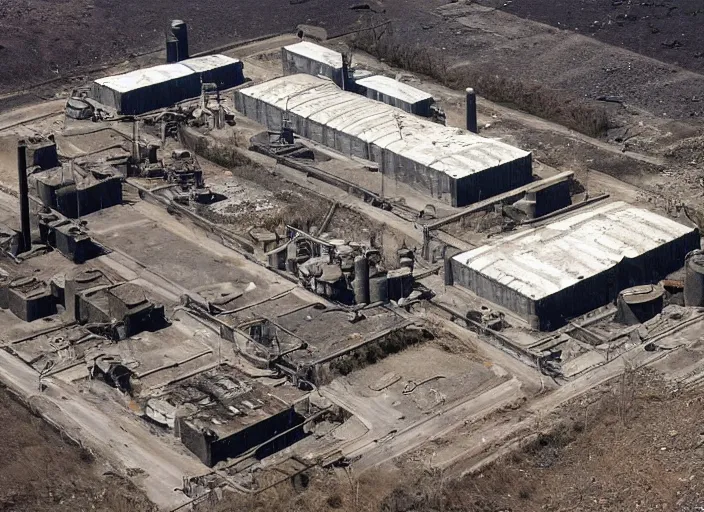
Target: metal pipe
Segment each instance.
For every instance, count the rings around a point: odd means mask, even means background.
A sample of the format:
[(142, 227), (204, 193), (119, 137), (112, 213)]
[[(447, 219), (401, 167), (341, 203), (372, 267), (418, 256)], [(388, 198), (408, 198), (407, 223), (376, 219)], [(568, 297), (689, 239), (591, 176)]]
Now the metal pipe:
[(18, 144), (17, 153), (19, 190), (20, 213), (21, 229), (21, 252), (25, 252), (31, 250), (31, 234), (29, 210), (29, 200), (26, 155), (26, 144), (24, 140), (20, 140)]
[(478, 133), (477, 118), (477, 113), (476, 94), (473, 88), (466, 88), (466, 126), (467, 130), (473, 133)]

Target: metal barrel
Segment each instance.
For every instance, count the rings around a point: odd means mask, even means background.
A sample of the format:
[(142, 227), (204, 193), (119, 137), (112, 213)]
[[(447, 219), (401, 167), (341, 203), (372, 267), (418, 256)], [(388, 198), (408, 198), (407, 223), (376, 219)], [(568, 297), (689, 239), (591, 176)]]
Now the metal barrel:
[(698, 249), (687, 254), (685, 258), (685, 269), (684, 298), (685, 306), (704, 307), (704, 250)]

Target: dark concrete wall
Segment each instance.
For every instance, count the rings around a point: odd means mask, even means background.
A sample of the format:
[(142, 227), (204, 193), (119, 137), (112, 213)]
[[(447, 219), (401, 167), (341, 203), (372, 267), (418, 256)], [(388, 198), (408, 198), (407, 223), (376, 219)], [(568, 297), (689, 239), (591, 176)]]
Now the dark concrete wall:
[(583, 314), (614, 301), (620, 291), (633, 286), (656, 283), (683, 266), (685, 254), (700, 247), (700, 234), (695, 231), (656, 248), (636, 258), (625, 258), (613, 268), (580, 281), (573, 285), (543, 299), (536, 301), (509, 288), (453, 260), (451, 264), (454, 282), (471, 290), (477, 295), (508, 309), (540, 330), (553, 330), (566, 324), (569, 319)]
[[(234, 458), (258, 446), (262, 445), (256, 452), (256, 456), (263, 457), (284, 449), (304, 437), (303, 426), (304, 419), (292, 407), (221, 439), (210, 438), (198, 429), (187, 419), (179, 418), (179, 428), (182, 443), (205, 464), (210, 467), (229, 458)], [(273, 437), (293, 428), (293, 430), (273, 441), (269, 442)]]
[(211, 461), (211, 441), (190, 422), (187, 418), (181, 417), (177, 417), (178, 426), (181, 442), (205, 464), (210, 467), (214, 465)]

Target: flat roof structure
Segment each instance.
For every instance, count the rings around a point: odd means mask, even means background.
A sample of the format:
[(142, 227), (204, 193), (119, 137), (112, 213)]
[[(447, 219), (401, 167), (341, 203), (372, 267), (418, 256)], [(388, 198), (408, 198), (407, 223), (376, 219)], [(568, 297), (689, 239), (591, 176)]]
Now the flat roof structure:
[(544, 329), (558, 326), (568, 318), (592, 310), (613, 300), (620, 290), (633, 286), (656, 282), (682, 266), (686, 254), (700, 245), (699, 231), (647, 210), (634, 207), (622, 202), (612, 202), (545, 225), (505, 237), (493, 243), (457, 255), (452, 258), (453, 280), (479, 295), (515, 312), (535, 326)]
[(359, 95), (343, 91), (330, 81), (303, 74), (299, 74), (276, 79), (236, 92), (236, 105), (239, 111), (271, 129), (280, 129), (285, 114), (298, 134), (329, 146), (345, 154), (377, 162), (384, 174), (454, 206), (464, 206), (523, 185), (532, 180), (531, 153), (516, 148), (504, 143), (455, 128), (446, 127)]
[(220, 89), (233, 87), (244, 82), (241, 61), (222, 55), (211, 55), (172, 63), (135, 70), (127, 73), (101, 78), (94, 81), (91, 90), (91, 97), (97, 101), (112, 108), (125, 115), (134, 115), (169, 106), (187, 99), (197, 97), (201, 91), (201, 82), (216, 83)]
[(191, 75), (195, 71), (181, 63), (175, 63), (156, 66), (142, 69), (138, 69), (127, 73), (100, 78), (95, 80), (96, 84), (112, 89), (118, 92), (130, 92), (142, 88), (164, 83)]
[(231, 88), (244, 83), (243, 63), (238, 59), (219, 54), (191, 58), (182, 61), (178, 63), (185, 66), (198, 73), (201, 83), (215, 83), (220, 90)]
[(299, 73), (305, 73), (314, 76), (322, 76), (328, 78), (342, 88), (345, 82), (343, 70), (343, 59), (342, 54), (328, 48), (312, 43), (305, 41), (294, 44), (286, 46), (282, 48), (282, 59), (283, 71), (285, 75), (291, 75)]
[[(348, 311), (333, 307), (321, 300), (315, 302), (294, 292), (290, 292), (263, 302), (258, 301), (250, 306), (238, 304), (237, 300), (230, 304), (237, 312), (223, 314), (218, 317), (227, 326), (225, 339), (237, 339), (235, 344), (240, 353), (246, 356), (246, 352), (268, 360), (273, 360), (282, 355), (278, 361), (318, 385), (328, 381), (335, 372), (340, 361), (369, 345), (381, 343), (392, 333), (403, 330), (413, 323), (386, 306), (374, 306), (363, 309), (357, 319)], [(246, 334), (247, 340), (237, 336), (235, 331)], [(277, 341), (272, 344), (272, 335)]]
[(356, 80), (357, 92), (367, 97), (396, 107), (410, 113), (427, 117), (430, 116), (430, 107), (434, 102), (433, 95), (407, 84), (386, 76), (380, 75), (375, 75), (369, 77)]
[(413, 103), (434, 98), (431, 94), (389, 77), (381, 75), (376, 75), (367, 78), (359, 79), (356, 83), (366, 88), (371, 88), (383, 94), (395, 97), (409, 103)]
[(342, 54), (326, 47), (305, 41), (286, 46), (284, 48), (287, 52), (302, 56), (303, 57), (321, 62), (329, 66), (342, 69)]

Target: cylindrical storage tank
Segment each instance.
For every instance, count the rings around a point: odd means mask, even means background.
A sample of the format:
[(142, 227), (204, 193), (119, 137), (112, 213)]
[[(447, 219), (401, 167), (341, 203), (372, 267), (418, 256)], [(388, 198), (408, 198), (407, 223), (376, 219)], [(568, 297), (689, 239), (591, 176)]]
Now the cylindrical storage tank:
[(174, 63), (178, 62), (178, 41), (172, 34), (168, 34), (166, 40), (166, 63)]
[(370, 298), (369, 303), (372, 304), (379, 302), (388, 303), (388, 279), (386, 274), (384, 273), (369, 279), (369, 288)]
[(626, 289), (620, 292), (617, 301), (617, 313), (615, 319), (618, 322), (627, 325), (634, 325), (646, 322), (661, 312), (663, 308), (664, 294), (664, 288), (659, 285), (644, 285)]
[(369, 273), (369, 269), (368, 260), (363, 256), (357, 256), (354, 261), (354, 265), (355, 277), (353, 281), (353, 287), (356, 304), (370, 304)]
[(173, 20), (171, 23), (171, 32), (177, 40), (177, 61), (181, 61), (189, 58), (188, 38), (187, 25), (183, 20)]
[(348, 245), (342, 245), (337, 247), (336, 251), (338, 257), (340, 261), (340, 266), (343, 272), (351, 272), (354, 268), (354, 250)]
[(412, 250), (404, 247), (397, 251), (399, 259), (399, 263), (400, 267), (404, 268), (408, 268), (412, 271), (414, 267), (414, 254)]
[(687, 254), (685, 258), (685, 270), (684, 293), (684, 298), (685, 306), (700, 307), (704, 307), (704, 250), (698, 249)]
[(413, 258), (413, 252), (410, 248), (403, 247), (397, 250), (397, 252), (399, 259), (404, 258)]
[(400, 258), (399, 263), (400, 267), (403, 268), (407, 268), (413, 271), (414, 265), (414, 259), (410, 258)]

